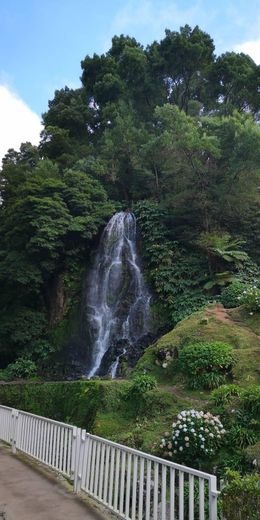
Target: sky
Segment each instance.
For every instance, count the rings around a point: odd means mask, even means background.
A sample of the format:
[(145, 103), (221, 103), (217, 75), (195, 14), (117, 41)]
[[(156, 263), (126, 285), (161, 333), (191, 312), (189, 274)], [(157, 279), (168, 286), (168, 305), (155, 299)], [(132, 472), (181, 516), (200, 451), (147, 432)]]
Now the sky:
[(227, 51), (245, 52), (260, 64), (260, 0), (90, 0), (0, 0), (0, 160), (10, 147), (18, 150), (21, 142), (30, 141), (34, 144), (38, 144), (41, 127), (41, 115), (48, 109), (48, 100), (53, 98), (55, 90), (62, 88), (66, 85), (72, 88), (80, 87), (81, 61), (87, 55), (106, 52), (110, 48), (111, 38), (116, 34), (127, 34), (134, 37), (145, 46), (155, 40), (163, 39), (165, 28), (176, 30), (187, 23), (193, 27), (197, 25), (214, 39), (217, 55)]

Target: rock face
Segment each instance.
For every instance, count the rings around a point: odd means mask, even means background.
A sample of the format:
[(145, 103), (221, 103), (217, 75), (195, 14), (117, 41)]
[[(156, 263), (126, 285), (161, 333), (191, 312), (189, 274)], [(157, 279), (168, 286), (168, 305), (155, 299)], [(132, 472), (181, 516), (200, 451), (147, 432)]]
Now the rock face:
[(131, 360), (132, 366), (138, 358), (137, 351), (147, 346), (151, 329), (150, 310), (150, 295), (144, 281), (136, 247), (136, 219), (132, 212), (118, 212), (111, 218), (102, 235), (93, 268), (89, 274), (85, 296), (85, 304), (84, 309), (86, 326), (89, 330), (90, 339), (88, 352), (89, 368), (86, 377), (109, 374), (114, 378), (117, 374), (120, 362), (124, 358)]

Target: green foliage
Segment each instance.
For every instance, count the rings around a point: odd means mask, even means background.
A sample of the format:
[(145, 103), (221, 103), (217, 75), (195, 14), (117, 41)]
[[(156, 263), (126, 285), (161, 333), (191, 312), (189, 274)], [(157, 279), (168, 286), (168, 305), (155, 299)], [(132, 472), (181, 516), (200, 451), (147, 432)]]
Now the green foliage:
[(236, 262), (240, 263), (246, 260), (248, 260), (248, 256), (245, 252), (240, 250), (241, 246), (245, 244), (244, 240), (236, 239), (232, 239), (229, 233), (220, 234), (215, 232), (203, 232), (197, 241), (197, 245), (212, 255), (220, 258), (227, 262)]
[(253, 286), (254, 287), (249, 287), (245, 288), (241, 295), (240, 300), (241, 303), (245, 304), (246, 307), (250, 312), (251, 315), (253, 312), (259, 312), (260, 310), (260, 288)]
[(257, 417), (260, 413), (260, 386), (258, 385), (252, 385), (243, 390), (242, 394), (241, 395), (242, 406), (245, 411), (249, 412), (252, 416), (256, 416)]
[[(134, 38), (122, 35), (113, 37), (111, 48), (102, 55), (86, 56), (82, 61), (82, 87), (75, 89), (64, 88), (56, 92), (43, 117), (44, 126), (39, 148), (23, 142), (19, 153), (9, 149), (0, 172), (0, 286), (0, 359), (3, 367), (30, 350), (34, 362), (33, 346), (38, 339), (42, 344), (40, 358), (48, 357), (53, 347), (51, 340), (53, 329), (65, 331), (62, 341), (67, 339), (63, 322), (66, 313), (78, 305), (83, 272), (103, 226), (116, 208), (132, 207), (137, 214), (140, 233), (140, 248), (143, 258), (146, 277), (154, 291), (154, 306), (161, 315), (159, 326), (170, 327), (203, 306), (236, 278), (251, 285), (253, 268), (249, 255), (257, 261), (259, 254), (259, 196), (260, 127), (256, 122), (259, 112), (259, 100), (257, 95), (258, 69), (252, 58), (229, 51), (216, 59), (213, 39), (198, 27), (183, 26), (179, 31), (166, 30), (164, 37), (145, 48)], [(211, 387), (217, 384), (215, 372), (208, 376)], [(256, 312), (256, 297), (251, 304), (250, 312)], [(78, 285), (68, 284), (76, 273)]]
[(174, 395), (158, 389), (143, 394), (128, 400), (126, 406), (126, 395), (131, 385), (130, 381), (98, 381), (88, 381), (45, 383), (36, 382), (7, 385), (0, 385), (0, 402), (5, 405), (21, 409), (81, 427), (94, 434), (147, 451), (151, 451), (160, 431), (169, 420), (169, 416), (174, 416), (183, 405), (183, 400), (178, 400)]
[(157, 384), (157, 383), (156, 379), (152, 376), (144, 374), (142, 375), (136, 375), (133, 379), (133, 383), (129, 390), (129, 392), (133, 395), (142, 395), (149, 391), (150, 391), (156, 388)]
[(258, 442), (252, 445), (247, 447), (245, 451), (246, 453), (247, 460), (250, 462), (251, 466), (251, 467), (255, 469), (260, 467), (260, 439)]
[[(260, 397), (259, 393), (260, 389), (259, 386), (253, 385), (246, 388), (241, 388), (235, 385), (225, 385), (211, 393), (211, 400), (215, 407), (215, 413), (220, 413), (224, 419), (227, 429), (226, 443), (228, 454), (226, 462), (223, 466), (230, 466), (229, 457), (234, 458), (234, 463), (231, 467), (244, 471), (250, 469), (249, 460), (244, 450), (248, 448), (248, 446), (256, 444), (260, 437), (259, 408)], [(223, 460), (226, 459), (225, 454)], [(237, 464), (235, 464), (237, 456)], [(251, 470), (252, 468), (252, 460), (251, 462)]]
[(36, 375), (37, 369), (35, 362), (29, 359), (25, 358), (19, 358), (13, 363), (8, 365), (5, 371), (5, 372), (7, 376), (8, 380), (23, 379), (28, 379), (33, 377)]
[(208, 301), (208, 296), (203, 294), (202, 285), (204, 277), (201, 271), (204, 267), (202, 259), (179, 245), (178, 242), (168, 240), (168, 236), (169, 232), (166, 224), (166, 213), (157, 203), (146, 201), (135, 204), (135, 212), (137, 216), (137, 221), (141, 230), (143, 242), (143, 254), (147, 264), (149, 277), (156, 293), (158, 300), (173, 323), (176, 323), (202, 306)]
[(257, 440), (257, 436), (255, 432), (247, 427), (244, 427), (238, 424), (234, 424), (231, 428), (228, 433), (228, 437), (227, 441), (231, 447), (237, 446), (241, 448), (244, 448), (249, 445), (253, 445), (256, 441)]
[(234, 397), (238, 397), (241, 395), (242, 389), (238, 386), (233, 384), (229, 384), (227, 385), (223, 385), (216, 389), (212, 392), (210, 397), (214, 404), (217, 406), (225, 405), (231, 402)]
[(191, 388), (205, 388), (211, 389), (222, 385), (230, 374), (233, 362), (233, 348), (227, 344), (219, 342), (213, 343), (197, 343), (184, 346), (181, 351), (179, 357), (179, 368), (187, 378), (188, 384)]
[(211, 289), (216, 286), (220, 286), (221, 287), (231, 283), (235, 278), (232, 272), (224, 270), (228, 263), (234, 264), (237, 266), (241, 266), (244, 262), (248, 260), (248, 256), (246, 252), (240, 250), (241, 246), (245, 244), (244, 240), (232, 238), (229, 233), (220, 233), (215, 231), (209, 232), (208, 231), (202, 233), (196, 241), (196, 245), (204, 251), (208, 257), (208, 261), (210, 277), (205, 286), (206, 289)]
[(40, 383), (12, 385), (5, 385), (0, 388), (0, 399), (2, 404), (27, 411), (35, 414), (51, 418), (58, 421), (67, 422), (91, 431), (93, 426), (99, 405), (103, 402), (104, 396), (104, 387), (96, 382), (89, 382), (85, 383), (80, 381), (71, 383), (62, 382), (58, 383)]
[(57, 310), (57, 294), (59, 290), (65, 293), (65, 289), (62, 285), (62, 274), (75, 270), (75, 258), (78, 264), (78, 271), (87, 251), (88, 245), (97, 234), (107, 218), (113, 211), (113, 206), (108, 200), (104, 189), (99, 182), (78, 169), (77, 165), (61, 173), (56, 165), (48, 160), (25, 163), (23, 149), (15, 158), (10, 157), (5, 161), (2, 173), (5, 179), (1, 192), (2, 200), (0, 211), (0, 230), (2, 238), (0, 252), (0, 277), (1, 289), (0, 306), (1, 310), (0, 323), (0, 349), (4, 353), (3, 364), (12, 361), (18, 350), (32, 347), (35, 341), (40, 339), (45, 340), (48, 329), (47, 318), (51, 325), (55, 322)]
[(226, 474), (225, 484), (221, 495), (223, 500), (223, 514), (227, 520), (257, 520), (258, 518), (260, 506), (260, 474), (246, 475), (242, 478), (239, 473), (234, 471), (228, 470)]
[(241, 111), (250, 111), (256, 115), (259, 110), (259, 100), (257, 97), (257, 67), (251, 57), (243, 53), (227, 52), (217, 58), (211, 69), (209, 77), (210, 85), (210, 89), (218, 104), (218, 110), (224, 114), (229, 114), (236, 108)]
[(223, 304), (225, 308), (233, 308), (239, 306), (241, 303), (240, 299), (241, 295), (246, 288), (246, 285), (241, 282), (237, 280), (232, 283), (226, 287), (225, 287), (221, 293), (220, 300), (222, 304)]

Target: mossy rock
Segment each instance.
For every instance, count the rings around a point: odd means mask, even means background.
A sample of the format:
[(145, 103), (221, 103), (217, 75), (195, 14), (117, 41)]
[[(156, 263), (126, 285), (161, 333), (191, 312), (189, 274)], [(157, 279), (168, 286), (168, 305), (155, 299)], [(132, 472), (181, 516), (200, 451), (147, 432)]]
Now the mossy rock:
[[(259, 359), (260, 355), (260, 337), (258, 333), (260, 328), (260, 315), (250, 316), (248, 312), (243, 308), (227, 310), (220, 304), (215, 304), (195, 313), (178, 323), (176, 327), (168, 333), (160, 338), (156, 343), (148, 348), (137, 364), (134, 372), (140, 373), (145, 371), (151, 373), (157, 377), (158, 381), (177, 383), (179, 376), (175, 370), (179, 350), (186, 345), (197, 342), (223, 342), (231, 345), (235, 350), (235, 356), (236, 362), (233, 371), (234, 381), (242, 385), (257, 383), (260, 381)], [(166, 356), (161, 355), (164, 351)], [(172, 357), (168, 354), (172, 352)]]

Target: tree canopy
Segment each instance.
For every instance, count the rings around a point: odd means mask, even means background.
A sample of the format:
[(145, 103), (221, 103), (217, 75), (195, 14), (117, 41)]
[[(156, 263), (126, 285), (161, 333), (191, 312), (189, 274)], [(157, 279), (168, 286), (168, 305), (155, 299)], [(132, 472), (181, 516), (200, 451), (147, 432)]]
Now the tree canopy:
[(213, 297), (241, 271), (245, 277), (257, 272), (260, 252), (260, 214), (259, 191), (260, 181), (259, 68), (248, 55), (228, 52), (216, 57), (213, 39), (197, 26), (193, 28), (186, 25), (178, 31), (166, 30), (164, 38), (145, 47), (128, 35), (115, 36), (107, 53), (85, 57), (82, 61), (82, 87), (75, 89), (65, 87), (56, 91), (43, 118), (44, 126), (39, 147), (23, 142), (19, 152), (10, 149), (4, 160), (0, 176), (0, 286), (0, 353), (2, 367), (24, 353), (39, 352), (38, 340), (52, 348), (52, 330), (64, 319), (70, 308), (78, 302), (82, 285), (82, 274), (91, 262), (91, 256), (103, 227), (115, 210), (132, 207), (137, 215), (141, 237), (140, 244), (147, 278), (154, 292), (155, 306), (164, 310), (170, 323), (175, 323)]

